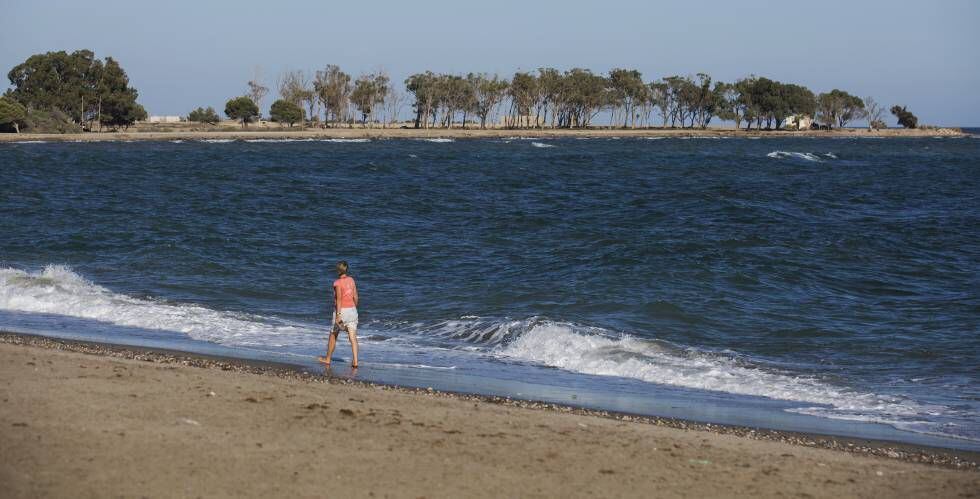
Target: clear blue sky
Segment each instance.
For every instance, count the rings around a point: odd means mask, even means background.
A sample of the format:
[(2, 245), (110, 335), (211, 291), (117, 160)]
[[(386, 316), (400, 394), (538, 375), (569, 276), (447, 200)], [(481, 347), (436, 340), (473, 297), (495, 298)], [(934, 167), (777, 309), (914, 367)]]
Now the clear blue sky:
[(4, 74), (33, 53), (88, 48), (119, 60), (140, 92), (140, 101), (151, 114), (184, 114), (200, 104), (222, 110), (226, 98), (242, 94), (256, 66), (262, 69), (266, 86), (274, 88), (277, 74), (288, 69), (316, 70), (335, 63), (351, 74), (384, 69), (399, 83), (410, 73), (429, 69), (439, 72), (489, 71), (508, 75), (518, 69), (586, 67), (601, 73), (618, 66), (640, 69), (648, 81), (666, 75), (705, 72), (728, 82), (752, 73), (784, 81), (802, 83), (817, 93), (839, 87), (861, 97), (871, 95), (884, 105), (905, 104), (925, 123), (963, 126), (980, 125), (980, 1), (962, 0), (926, 2), (871, 0), (797, 2), (764, 0), (677, 2), (606, 0), (596, 2), (509, 0), (481, 2), (438, 0), (354, 2), (312, 1), (140, 1), (0, 0), (0, 66)]

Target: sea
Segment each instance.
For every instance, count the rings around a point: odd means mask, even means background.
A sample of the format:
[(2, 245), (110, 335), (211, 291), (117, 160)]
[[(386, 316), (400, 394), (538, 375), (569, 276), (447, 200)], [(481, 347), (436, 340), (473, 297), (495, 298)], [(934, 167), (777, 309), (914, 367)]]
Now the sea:
[(360, 293), (360, 369), (349, 368), (350, 348), (342, 333), (330, 375), (383, 383), (540, 401), (644, 415), (980, 450), (980, 135), (961, 137), (913, 138), (602, 137), (467, 139), (191, 140), (83, 143), (27, 142), (0, 144), (0, 330), (291, 363), (319, 374), (329, 326), (334, 263), (347, 260)]

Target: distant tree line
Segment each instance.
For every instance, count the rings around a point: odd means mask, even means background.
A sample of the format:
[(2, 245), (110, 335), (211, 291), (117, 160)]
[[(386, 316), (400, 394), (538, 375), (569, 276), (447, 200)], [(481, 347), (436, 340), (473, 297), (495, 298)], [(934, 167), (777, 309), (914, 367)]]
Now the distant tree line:
[(67, 131), (73, 129), (92, 129), (94, 125), (111, 128), (127, 127), (147, 116), (145, 109), (137, 103), (138, 91), (130, 86), (128, 77), (117, 61), (110, 57), (100, 61), (91, 50), (81, 50), (70, 53), (60, 51), (34, 55), (8, 72), (11, 87), (0, 100), (0, 124), (8, 124), (18, 130), (25, 125), (29, 128), (52, 129)]
[[(553, 68), (541, 68), (532, 72), (517, 72), (509, 79), (486, 73), (440, 74), (429, 71), (410, 75), (404, 82), (408, 95), (412, 97), (412, 127), (421, 128), (485, 127), (499, 125), (510, 128), (583, 128), (594, 126), (595, 118), (605, 112), (613, 126), (628, 128), (657, 126), (705, 129), (715, 119), (734, 122), (736, 128), (778, 130), (787, 127), (842, 128), (855, 121), (866, 119), (870, 128), (884, 128), (884, 108), (870, 97), (860, 98), (838, 88), (818, 95), (801, 85), (751, 75), (731, 83), (715, 81), (705, 72), (690, 76), (669, 76), (647, 83), (638, 69), (614, 69), (602, 76), (582, 67), (564, 71)], [(310, 75), (301, 71), (286, 72), (277, 80), (280, 99), (273, 103), (269, 118), (288, 126), (301, 121), (320, 126), (349, 126), (360, 120), (361, 124), (378, 123), (385, 127), (396, 120), (404, 100), (384, 73), (365, 74), (355, 79), (335, 65), (331, 65)], [(249, 80), (247, 96), (258, 107), (269, 88)], [(915, 126), (915, 119), (898, 119), (902, 126)]]
[[(415, 128), (486, 126), (503, 126), (509, 128), (584, 128), (593, 126), (598, 115), (607, 115), (612, 125), (627, 128), (658, 126), (663, 127), (706, 128), (714, 119), (732, 121), (737, 128), (775, 129), (809, 126), (810, 120), (819, 128), (840, 128), (864, 118), (871, 128), (884, 128), (884, 108), (870, 97), (860, 98), (838, 88), (819, 95), (800, 85), (752, 75), (730, 83), (712, 80), (711, 75), (669, 76), (647, 82), (638, 70), (619, 68), (600, 75), (579, 67), (563, 71), (553, 68), (514, 73), (509, 79), (487, 73), (439, 74), (429, 71), (413, 74), (404, 80), (405, 95), (381, 72), (361, 74), (356, 79), (333, 64), (315, 72), (287, 71), (277, 79), (278, 99), (271, 105), (269, 118), (287, 127), (304, 122), (314, 126), (351, 126), (358, 121), (364, 126), (388, 126), (397, 121), (408, 96), (412, 97), (413, 124)], [(18, 131), (23, 127), (53, 131), (127, 127), (148, 117), (124, 70), (114, 58), (97, 59), (92, 51), (81, 50), (70, 53), (63, 51), (33, 55), (7, 73), (11, 86), (0, 99), (0, 128)], [(247, 82), (246, 93), (227, 101), (224, 115), (245, 125), (260, 117), (261, 103), (271, 90), (255, 78)], [(901, 126), (915, 129), (919, 120), (903, 105), (889, 108)], [(190, 121), (215, 124), (220, 120), (215, 109), (201, 107), (188, 114)]]

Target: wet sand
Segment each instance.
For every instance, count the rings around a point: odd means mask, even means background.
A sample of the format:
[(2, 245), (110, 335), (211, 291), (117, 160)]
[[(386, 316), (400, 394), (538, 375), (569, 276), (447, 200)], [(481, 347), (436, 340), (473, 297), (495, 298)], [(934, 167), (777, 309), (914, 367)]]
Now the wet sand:
[[(688, 429), (648, 423), (643, 418), (599, 417), (584, 411), (532, 403), (498, 403), (480, 398), (379, 386), (299, 372), (286, 366), (70, 342), (17, 335), (1, 335), (0, 350), (0, 480), (7, 497), (68, 496), (148, 496), (518, 497), (592, 496), (611, 497), (973, 497), (980, 491), (977, 454), (912, 448), (884, 449), (872, 445), (863, 453), (809, 447), (774, 438), (751, 438), (691, 425)], [(931, 456), (941, 465), (916, 463)]]
[(0, 134), (0, 142), (31, 141), (124, 141), (147, 140), (151, 141), (232, 139), (237, 140), (262, 139), (344, 139), (437, 138), (497, 138), (516, 137), (539, 138), (585, 137), (827, 137), (907, 137), (964, 136), (964, 132), (955, 128), (923, 129), (885, 129), (881, 130), (855, 129), (843, 129), (815, 131), (746, 131), (727, 128), (689, 129), (670, 128), (618, 129), (495, 129), (461, 128), (446, 129), (440, 128), (425, 129), (403, 128), (356, 128), (304, 129), (275, 128), (254, 126), (249, 129), (226, 127), (204, 130), (189, 125), (176, 125), (167, 131), (153, 131), (134, 128), (129, 131), (94, 133), (64, 134), (49, 134), (13, 133)]

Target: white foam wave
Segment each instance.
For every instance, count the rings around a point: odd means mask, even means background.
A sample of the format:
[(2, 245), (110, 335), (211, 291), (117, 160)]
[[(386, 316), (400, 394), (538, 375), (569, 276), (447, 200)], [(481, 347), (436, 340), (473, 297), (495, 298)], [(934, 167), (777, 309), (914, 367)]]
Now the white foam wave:
[(234, 139), (202, 139), (201, 142), (210, 143), (228, 143), (233, 142), (236, 140)]
[(85, 279), (66, 266), (49, 265), (39, 272), (31, 272), (10, 268), (0, 268), (0, 309), (13, 311), (61, 315), (94, 320), (123, 326), (183, 333), (194, 339), (213, 342), (225, 345), (279, 347), (312, 345), (322, 340), (326, 332), (324, 328), (245, 313), (218, 311), (191, 304), (175, 304), (157, 300), (136, 298), (110, 291)]
[(179, 139), (175, 139), (177, 140), (171, 140), (168, 142), (176, 144), (184, 143), (186, 141)]
[(809, 153), (788, 151), (774, 151), (767, 154), (767, 157), (775, 159), (790, 158), (800, 159), (813, 162), (822, 162), (821, 158), (813, 153)]
[(423, 138), (421, 139), (416, 139), (419, 140), (428, 142), (439, 143), (448, 143), (455, 142), (455, 139), (451, 138)]
[(245, 142), (252, 143), (277, 143), (300, 142), (310, 142), (315, 139), (309, 138), (305, 139), (283, 138), (278, 139), (266, 138), (258, 138), (256, 139), (246, 139)]
[(364, 143), (371, 142), (371, 139), (365, 138), (332, 138), (328, 139), (322, 139), (321, 142), (344, 143)]
[(24, 140), (20, 141), (15, 141), (12, 143), (17, 144), (35, 144), (48, 143), (47, 141), (39, 140)]
[[(541, 364), (584, 374), (630, 378), (658, 384), (768, 398), (823, 406), (820, 416), (841, 419), (867, 417), (879, 422), (895, 423), (946, 409), (939, 406), (924, 406), (905, 399), (862, 392), (832, 385), (811, 377), (768, 369), (732, 358), (689, 349), (683, 350), (668, 348), (665, 344), (626, 336), (616, 337), (607, 334), (581, 333), (578, 326), (545, 321), (532, 323), (529, 329), (511, 342), (497, 349), (498, 354), (508, 358)], [(793, 411), (815, 411), (819, 409), (807, 405)]]
[(532, 147), (545, 148), (549, 148), (556, 147), (554, 146), (556, 145), (539, 142), (531, 142)]

